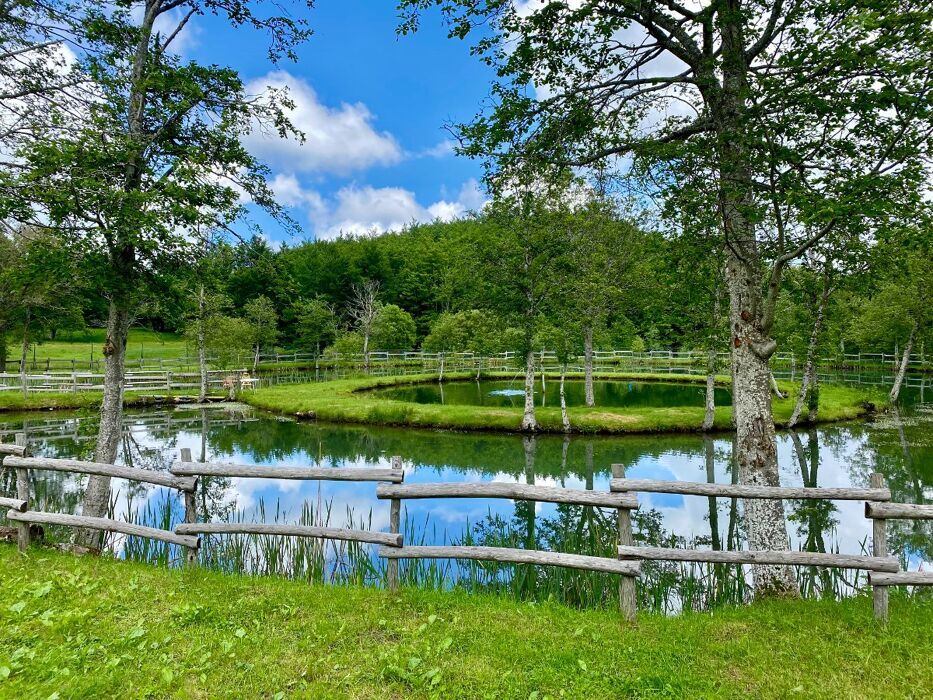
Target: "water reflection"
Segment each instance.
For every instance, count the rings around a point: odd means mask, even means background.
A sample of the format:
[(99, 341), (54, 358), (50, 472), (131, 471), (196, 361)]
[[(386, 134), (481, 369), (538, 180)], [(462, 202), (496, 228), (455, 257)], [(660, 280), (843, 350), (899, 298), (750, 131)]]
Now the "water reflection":
[[(433, 382), (372, 390), (369, 394), (383, 399), (428, 404), (498, 406), (522, 406), (524, 401), (523, 378), (514, 381), (500, 380)], [(621, 381), (595, 381), (594, 395), (597, 406), (630, 407), (704, 406), (706, 387), (693, 384)], [(542, 374), (541, 386), (535, 385), (535, 401), (538, 406), (559, 405), (559, 382), (546, 382)], [(585, 390), (583, 381), (569, 380), (564, 383), (567, 406), (585, 406)], [(732, 401), (728, 389), (716, 388), (716, 404), (725, 404)]]
[[(214, 408), (127, 412), (119, 461), (141, 468), (163, 470), (187, 447), (199, 459), (286, 466), (389, 467), (392, 455), (402, 456), (407, 482), (468, 481), (505, 481), (607, 490), (613, 463), (628, 477), (735, 483), (730, 435), (575, 436), (474, 434), (304, 423), (268, 416), (235, 404)], [(867, 487), (871, 471), (881, 471), (898, 502), (933, 501), (933, 411), (921, 404), (907, 413), (887, 415), (872, 423), (853, 423), (778, 434), (778, 453), (783, 485)], [(615, 513), (594, 508), (476, 499), (407, 501), (404, 515), (409, 543), (472, 542), (611, 555), (616, 535)], [(201, 518), (277, 519), (294, 522), (327, 516), (331, 525), (361, 524), (384, 531), (388, 526), (388, 504), (375, 498), (375, 484), (296, 482), (273, 480), (203, 479), (197, 496)], [(634, 521), (639, 541), (668, 546), (707, 546), (718, 550), (742, 547), (741, 503), (733, 500), (640, 493), (641, 509)], [(868, 549), (871, 529), (860, 502), (788, 501), (786, 507), (793, 548), (858, 553)], [(479, 587), (506, 586), (530, 596), (572, 590), (573, 602), (613, 599), (611, 577), (568, 578), (566, 571), (522, 568), (511, 578), (497, 568), (474, 562), (459, 569), (431, 570), (432, 577), (453, 574)], [(40, 455), (90, 459), (98, 418), (90, 413), (8, 415), (0, 423), (0, 437), (9, 442), (15, 432), (26, 431), (32, 451)], [(679, 599), (701, 594), (687, 588), (687, 581), (710, 580), (697, 607), (741, 596), (746, 584), (737, 567), (695, 568), (692, 580), (675, 567), (657, 562), (648, 568), (648, 580), (676, 584)], [(182, 515), (176, 498), (157, 487), (115, 482), (114, 514), (168, 527)], [(930, 521), (889, 521), (890, 547), (913, 571), (933, 560), (933, 534)], [(79, 506), (83, 480), (78, 475), (36, 472), (33, 484), (35, 501), (41, 509), (74, 512)], [(799, 571), (804, 592), (813, 595), (845, 593), (856, 579), (821, 569)], [(5, 495), (15, 491), (12, 470), (0, 470), (0, 489)], [(260, 559), (277, 555), (276, 568), (309, 554), (295, 550), (283, 557), (266, 551)], [(402, 569), (410, 581), (426, 575), (423, 561)]]

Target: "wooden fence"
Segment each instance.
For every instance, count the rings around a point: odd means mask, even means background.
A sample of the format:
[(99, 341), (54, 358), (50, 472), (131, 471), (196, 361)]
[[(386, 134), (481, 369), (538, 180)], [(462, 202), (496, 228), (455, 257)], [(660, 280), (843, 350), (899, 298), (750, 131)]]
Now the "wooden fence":
[[(102, 391), (105, 375), (82, 372), (48, 372), (41, 374), (25, 374), (26, 388), (28, 392), (78, 393), (84, 391)], [(124, 387), (126, 391), (163, 390), (167, 392), (185, 389), (195, 389), (200, 387), (200, 374), (196, 372), (180, 372), (168, 370), (162, 371), (150, 370), (146, 371), (125, 371)], [(208, 389), (251, 388), (254, 382), (244, 368), (233, 370), (208, 370)], [(0, 373), (0, 391), (20, 391), (23, 387), (23, 375), (16, 373)]]
[[(16, 523), (19, 548), (24, 551), (30, 542), (29, 524), (46, 524), (119, 533), (183, 546), (187, 564), (196, 565), (202, 535), (270, 535), (350, 541), (380, 545), (377, 555), (387, 559), (387, 585), (392, 591), (399, 587), (399, 559), (460, 559), (563, 567), (620, 575), (619, 606), (627, 620), (636, 618), (635, 578), (639, 575), (641, 561), (695, 562), (734, 565), (779, 565), (825, 567), (868, 570), (873, 593), (875, 618), (887, 620), (889, 585), (933, 586), (933, 572), (903, 572), (896, 558), (888, 556), (886, 522), (891, 519), (933, 519), (933, 505), (895, 504), (880, 474), (872, 474), (870, 488), (775, 487), (623, 478), (623, 465), (613, 464), (609, 492), (498, 482), (405, 484), (401, 457), (393, 457), (390, 469), (289, 467), (193, 462), (189, 448), (181, 450), (181, 459), (164, 472), (84, 461), (29, 456), (24, 434), (19, 433), (14, 444), (0, 443), (1, 466), (16, 470), (16, 497), (0, 497), (0, 507), (7, 508), (6, 518)], [(638, 507), (637, 492), (749, 499), (865, 500), (865, 515), (873, 524), (873, 550), (871, 555), (794, 551), (733, 551), (635, 546), (630, 512)], [(618, 558), (611, 558), (550, 551), (481, 546), (406, 545), (400, 529), (401, 502), (405, 499), (490, 498), (582, 505), (616, 510), (618, 521)], [(389, 532), (289, 524), (198, 522), (195, 494), (201, 477), (256, 478), (296, 480), (377, 482), (376, 497), (389, 501)], [(152, 484), (179, 491), (185, 505), (184, 520), (171, 531), (110, 519), (29, 510), (31, 469), (99, 475)]]

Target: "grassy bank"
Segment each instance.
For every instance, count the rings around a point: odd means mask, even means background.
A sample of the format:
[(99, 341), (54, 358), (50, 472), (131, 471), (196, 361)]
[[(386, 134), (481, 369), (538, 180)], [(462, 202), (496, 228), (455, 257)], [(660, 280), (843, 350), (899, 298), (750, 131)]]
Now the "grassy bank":
[(888, 629), (873, 624), (870, 598), (841, 602), (772, 602), (674, 618), (642, 615), (636, 627), (624, 626), (615, 612), (579, 611), (555, 605), (528, 605), (494, 597), (408, 591), (395, 595), (373, 589), (319, 586), (270, 578), (252, 578), (195, 571), (181, 571), (39, 550), (20, 558), (12, 545), (0, 545), (0, 584), (6, 599), (0, 610), (0, 696), (14, 698), (78, 697), (453, 698), (670, 698), (693, 697), (742, 698), (896, 698), (923, 697), (933, 685), (933, 605), (894, 597)]
[[(78, 409), (95, 409), (100, 407), (102, 400), (102, 391), (62, 392), (33, 392), (24, 397), (20, 391), (2, 391), (0, 395), (0, 413), (37, 410)], [(197, 391), (176, 390), (170, 393), (164, 391), (157, 395), (152, 394), (152, 388), (136, 392), (125, 392), (124, 397), (124, 407), (141, 407), (160, 404), (177, 396), (190, 396)]]
[[(382, 387), (436, 381), (435, 375), (412, 375), (404, 377), (361, 378), (295, 385), (280, 385), (244, 393), (241, 399), (254, 406), (274, 412), (314, 418), (327, 421), (470, 430), (519, 430), (522, 413), (521, 407), (495, 407), (422, 404), (390, 400), (369, 394), (367, 390)], [(575, 432), (640, 433), (696, 430), (702, 425), (704, 410), (701, 406), (612, 408), (597, 407), (571, 407), (568, 413)], [(824, 422), (851, 419), (867, 414), (866, 401), (880, 407), (886, 405), (884, 394), (877, 391), (838, 385), (822, 385), (819, 421)], [(622, 381), (650, 381), (704, 383), (704, 377), (686, 375), (648, 374), (613, 374), (604, 378)], [(774, 400), (774, 416), (777, 424), (786, 423), (792, 413), (797, 384), (781, 383), (789, 398)], [(536, 414), (542, 430), (553, 432), (563, 431), (559, 407), (536, 408)], [(725, 430), (731, 427), (731, 406), (721, 406), (716, 409), (715, 428)], [(471, 378), (466, 374), (448, 375), (448, 381)], [(721, 377), (719, 383), (727, 387), (729, 378)], [(502, 374), (502, 378), (512, 378), (514, 374)]]

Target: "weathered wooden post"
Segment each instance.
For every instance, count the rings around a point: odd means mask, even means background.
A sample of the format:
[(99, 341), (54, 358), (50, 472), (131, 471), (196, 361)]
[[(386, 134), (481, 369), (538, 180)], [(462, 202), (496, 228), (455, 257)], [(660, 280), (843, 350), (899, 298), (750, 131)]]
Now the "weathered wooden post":
[[(872, 552), (874, 557), (884, 557), (888, 556), (886, 518), (872, 518)], [(888, 586), (873, 585), (873, 605), (875, 618), (883, 622), (888, 620)], [(882, 474), (875, 472), (870, 476), (870, 487), (875, 488), (885, 488), (885, 481)]]
[[(190, 491), (183, 491), (185, 504), (185, 523), (196, 523), (196, 495), (194, 490)], [(197, 566), (197, 561), (198, 551), (196, 547), (186, 547), (186, 564), (189, 566)], [(181, 462), (193, 462), (190, 448), (182, 448), (180, 451)]]
[[(28, 503), (30, 500), (30, 493), (28, 469), (24, 468), (16, 468), (17, 498)], [(17, 522), (18, 540), (18, 547), (20, 552), (25, 552), (29, 546), (30, 542), (29, 522)], [(26, 447), (26, 433), (20, 432), (15, 434), (15, 444), (19, 446)], [(28, 450), (26, 450), (23, 456), (28, 456)]]
[[(399, 559), (390, 559), (387, 563), (387, 585), (389, 590), (393, 592), (397, 591), (399, 586)], [(400, 530), (400, 518), (401, 500), (393, 497), (390, 501), (390, 533), (395, 534), (399, 534)], [(402, 471), (402, 461), (400, 456), (393, 456), (391, 462), (392, 469)]]
[[(637, 601), (636, 601), (635, 578), (628, 576), (621, 576), (619, 595), (620, 609), (626, 621), (634, 622), (636, 618)], [(618, 532), (619, 544), (631, 546), (634, 544), (630, 510), (626, 508), (618, 508)], [(624, 464), (612, 464), (612, 478), (623, 478), (625, 470)]]

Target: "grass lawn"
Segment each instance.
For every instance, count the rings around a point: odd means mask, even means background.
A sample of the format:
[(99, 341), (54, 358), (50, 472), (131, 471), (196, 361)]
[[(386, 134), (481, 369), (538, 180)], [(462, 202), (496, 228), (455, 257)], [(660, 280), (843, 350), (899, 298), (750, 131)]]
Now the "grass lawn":
[[(436, 375), (412, 375), (403, 377), (363, 378), (294, 385), (280, 385), (243, 393), (240, 399), (254, 406), (275, 412), (316, 418), (324, 421), (398, 425), (468, 430), (519, 430), (523, 410), (519, 407), (493, 407), (410, 403), (371, 396), (365, 390), (386, 386), (435, 381)], [(704, 407), (628, 407), (621, 409), (598, 407), (570, 407), (569, 412), (572, 429), (582, 432), (635, 433), (696, 430), (702, 425)], [(880, 408), (888, 405), (884, 393), (877, 390), (826, 384), (821, 386), (819, 421), (835, 421), (856, 418), (868, 412), (865, 403), (869, 402)], [(601, 378), (619, 380), (704, 383), (706, 377), (685, 375), (613, 374)], [(786, 423), (792, 411), (797, 388), (795, 383), (782, 382), (781, 386), (789, 398), (774, 401), (773, 407), (776, 424)], [(542, 431), (562, 432), (560, 409), (554, 406), (535, 409)], [(725, 430), (731, 427), (731, 406), (721, 406), (716, 409), (715, 428)], [(469, 379), (471, 374), (449, 374), (446, 380)], [(723, 376), (718, 383), (728, 386), (728, 378)], [(483, 377), (497, 377), (494, 373)]]
[(406, 590), (398, 594), (366, 588), (317, 586), (285, 580), (176, 570), (34, 549), (21, 558), (12, 545), (0, 545), (0, 696), (8, 698), (522, 698), (926, 698), (933, 687), (933, 604), (893, 596), (891, 620), (886, 629), (874, 623), (867, 596), (842, 602), (780, 601), (671, 618), (643, 615), (635, 626), (626, 626), (613, 611), (580, 611), (551, 604), (525, 604), (488, 596)]
[[(35, 355), (37, 363), (44, 362), (47, 357), (56, 360), (75, 360), (85, 363), (92, 359), (102, 360), (102, 348), (106, 335), (105, 328), (88, 328), (80, 331), (63, 331), (58, 333), (55, 341), (45, 341), (35, 345)], [(130, 330), (126, 357), (130, 365), (141, 357), (145, 359), (166, 359), (183, 357), (188, 354), (185, 342), (181, 335), (135, 328)], [(20, 349), (11, 337), (8, 352), (8, 361), (18, 363), (20, 356)], [(65, 369), (64, 363), (58, 362), (52, 364), (52, 369)], [(31, 348), (28, 356), (31, 363), (33, 356), (33, 352)]]

